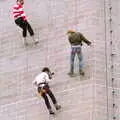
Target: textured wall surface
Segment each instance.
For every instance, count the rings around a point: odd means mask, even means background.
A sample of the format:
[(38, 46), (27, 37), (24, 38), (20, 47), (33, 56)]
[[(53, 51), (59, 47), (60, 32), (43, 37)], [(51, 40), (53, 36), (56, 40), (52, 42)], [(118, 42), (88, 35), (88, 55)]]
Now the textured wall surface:
[[(120, 108), (119, 101), (120, 103), (120, 76), (119, 72), (120, 60), (120, 54), (119, 50), (120, 42), (119, 43), (120, 16), (118, 11), (120, 10), (120, 0), (115, 0), (111, 2), (110, 0), (66, 0), (33, 0), (25, 1), (25, 11), (27, 15), (29, 21), (35, 32), (35, 38), (39, 40), (40, 43), (37, 45), (33, 45), (32, 40), (28, 35), (29, 46), (27, 47), (24, 46), (20, 28), (15, 25), (13, 18), (11, 14), (11, 9), (15, 2), (15, 0), (0, 0), (0, 70), (0, 120), (49, 120), (49, 116), (43, 100), (36, 92), (32, 85), (32, 82), (37, 74), (39, 74), (41, 69), (45, 66), (49, 66), (55, 73), (53, 80), (50, 84), (53, 91), (57, 99), (62, 106), (61, 112), (58, 112), (54, 119), (59, 120), (67, 120), (65, 119), (74, 120), (111, 120), (115, 116), (119, 120), (120, 118), (119, 112)], [(84, 69), (86, 74), (85, 77), (81, 77), (77, 74), (78, 72), (78, 63), (77, 58), (75, 64), (75, 69), (76, 77), (70, 77), (66, 74), (69, 72), (69, 66), (70, 46), (67, 39), (66, 33), (68, 29), (74, 29), (83, 33), (92, 43), (92, 48), (84, 44), (83, 49), (84, 59), (85, 65)], [(116, 91), (114, 95), (112, 95), (112, 90)], [(115, 54), (112, 58), (110, 55), (114, 53)], [(114, 79), (112, 82), (112, 77)], [(113, 103), (115, 105), (113, 108)]]

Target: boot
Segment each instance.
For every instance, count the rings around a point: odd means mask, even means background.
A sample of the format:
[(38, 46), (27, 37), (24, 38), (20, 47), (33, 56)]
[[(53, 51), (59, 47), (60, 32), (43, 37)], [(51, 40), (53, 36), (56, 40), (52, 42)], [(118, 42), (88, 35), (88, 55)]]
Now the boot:
[(35, 41), (34, 44), (38, 44), (39, 42), (40, 41)]
[(85, 74), (83, 70), (81, 68), (79, 71), (80, 75), (84, 76)]
[(55, 106), (56, 110), (60, 110), (61, 108), (61, 106), (57, 104), (55, 104)]
[(68, 74), (68, 75), (72, 76), (74, 73), (70, 71)]
[(39, 42), (37, 39), (36, 40), (34, 36), (32, 36), (32, 38), (34, 42), (34, 44), (38, 44)]
[(50, 109), (49, 112), (50, 115), (54, 115), (55, 113), (55, 111), (54, 113), (52, 109)]

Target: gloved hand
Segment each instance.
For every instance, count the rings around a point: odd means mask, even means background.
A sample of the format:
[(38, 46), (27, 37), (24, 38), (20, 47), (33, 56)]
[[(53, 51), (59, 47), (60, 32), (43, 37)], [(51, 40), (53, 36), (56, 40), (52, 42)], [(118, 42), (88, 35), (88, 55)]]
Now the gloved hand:
[(89, 40), (88, 45), (89, 46), (92, 44)]

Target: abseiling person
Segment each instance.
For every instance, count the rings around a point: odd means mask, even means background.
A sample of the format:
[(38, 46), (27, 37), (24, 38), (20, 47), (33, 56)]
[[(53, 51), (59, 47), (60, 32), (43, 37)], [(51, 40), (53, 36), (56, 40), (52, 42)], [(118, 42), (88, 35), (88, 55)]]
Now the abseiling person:
[(28, 31), (33, 40), (35, 44), (39, 43), (38, 40), (37, 41), (34, 37), (34, 32), (31, 26), (27, 20), (27, 18), (23, 8), (24, 2), (24, 0), (17, 0), (15, 5), (13, 7), (13, 14), (16, 25), (20, 27), (21, 29), (22, 27), (23, 32), (22, 33), (24, 40), (24, 44), (27, 45), (28, 45), (28, 43), (26, 39), (27, 35), (27, 31)]
[(83, 70), (83, 61), (82, 48), (83, 42), (87, 44), (87, 45), (91, 45), (91, 42), (84, 37), (82, 33), (74, 31), (75, 30), (68, 30), (67, 35), (68, 35), (68, 39), (71, 46), (71, 50), (70, 61), (70, 70), (68, 74), (71, 75), (75, 74), (74, 73), (74, 63), (75, 55), (77, 54), (79, 61), (79, 71), (80, 75), (84, 76), (85, 74)]
[(44, 67), (42, 70), (42, 72), (38, 75), (36, 77), (34, 81), (33, 80), (33, 84), (37, 87), (38, 92), (42, 97), (44, 100), (46, 105), (49, 112), (49, 114), (55, 114), (55, 112), (53, 111), (51, 106), (47, 95), (49, 95), (57, 111), (58, 110), (62, 107), (59, 105), (58, 105), (57, 101), (53, 93), (50, 89), (49, 82), (50, 82), (52, 78), (52, 74), (49, 68), (48, 67)]

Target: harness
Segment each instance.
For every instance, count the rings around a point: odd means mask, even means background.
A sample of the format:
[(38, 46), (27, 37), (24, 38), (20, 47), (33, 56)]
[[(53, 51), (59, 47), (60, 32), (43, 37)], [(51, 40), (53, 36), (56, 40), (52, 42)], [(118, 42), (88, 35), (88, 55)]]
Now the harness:
[(81, 45), (71, 45), (72, 48), (81, 48)]
[(42, 96), (42, 94), (47, 92), (48, 90), (49, 92), (49, 87), (48, 83), (44, 82), (43, 83), (39, 83), (38, 86), (37, 90), (40, 95)]

